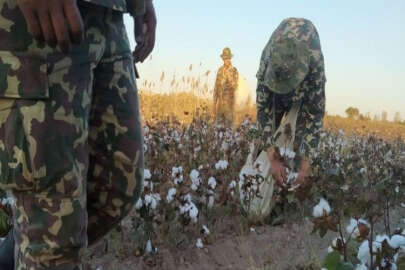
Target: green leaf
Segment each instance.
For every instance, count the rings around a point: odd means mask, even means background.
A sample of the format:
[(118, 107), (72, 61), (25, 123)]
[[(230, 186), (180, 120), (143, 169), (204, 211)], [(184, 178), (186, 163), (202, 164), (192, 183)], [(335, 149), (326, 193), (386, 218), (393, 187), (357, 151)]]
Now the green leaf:
[(324, 265), (323, 263), (323, 268), (325, 268), (329, 270), (353, 270), (354, 268), (350, 263), (344, 262), (342, 261), (341, 256), (338, 251), (334, 251), (330, 253), (329, 253), (325, 260)]
[(350, 263), (344, 262), (336, 268), (338, 269), (336, 270), (354, 270), (354, 268)]
[(400, 257), (397, 262), (397, 269), (405, 269), (405, 255), (404, 255)]
[(327, 256), (323, 265), (323, 268), (325, 268), (329, 270), (337, 270), (337, 267), (340, 265), (341, 261), (340, 255), (339, 252), (335, 251), (332, 252), (327, 255)]
[(382, 182), (377, 183), (375, 187), (377, 191), (381, 191), (385, 189), (386, 188), (385, 183), (384, 181), (380, 181)]
[(319, 234), (322, 239), (326, 234), (328, 230), (325, 228), (320, 228), (319, 230)]
[(292, 194), (288, 194), (286, 198), (287, 198), (288, 203), (291, 204), (294, 200), (295, 197), (294, 194), (290, 193)]

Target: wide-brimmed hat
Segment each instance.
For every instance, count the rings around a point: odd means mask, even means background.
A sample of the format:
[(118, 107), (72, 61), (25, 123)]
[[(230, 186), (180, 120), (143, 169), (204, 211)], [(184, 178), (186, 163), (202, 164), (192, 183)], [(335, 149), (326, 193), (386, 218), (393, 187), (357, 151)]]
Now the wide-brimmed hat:
[(222, 59), (231, 59), (233, 57), (233, 53), (232, 55), (230, 48), (226, 47), (223, 50), (222, 54), (220, 55)]
[(268, 78), (266, 83), (270, 90), (279, 94), (286, 94), (296, 89), (305, 78), (309, 71), (310, 53), (306, 45), (292, 36), (286, 35), (274, 40), (274, 41), (270, 48), (270, 58), (269, 65), (266, 70), (265, 78)]

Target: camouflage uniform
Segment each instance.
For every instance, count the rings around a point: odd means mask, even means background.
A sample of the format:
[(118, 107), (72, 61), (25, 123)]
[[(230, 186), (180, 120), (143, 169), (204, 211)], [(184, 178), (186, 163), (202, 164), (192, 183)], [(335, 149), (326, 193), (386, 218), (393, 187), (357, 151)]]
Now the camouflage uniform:
[[(306, 19), (292, 18), (284, 20), (275, 31), (271, 37), (262, 54), (259, 70), (257, 74), (258, 83), (257, 90), (257, 115), (259, 127), (262, 131), (262, 136), (264, 143), (267, 147), (274, 145), (274, 139), (273, 135), (280, 123), (282, 118), (291, 108), (294, 103), (300, 102), (301, 104), (297, 120), (294, 146), (294, 150), (305, 156), (309, 156), (312, 150), (316, 148), (318, 144), (320, 132), (323, 124), (323, 119), (325, 111), (325, 82), (324, 61), (319, 38), (317, 31), (313, 24)], [(282, 65), (279, 69), (275, 67), (271, 70), (272, 60), (277, 59), (276, 41), (285, 36), (294, 40), (305, 51), (301, 55), (307, 55), (304, 61), (293, 61), (297, 67), (292, 74), (284, 79), (289, 83), (278, 84), (271, 80), (276, 76), (283, 77), (282, 71), (287, 69)], [(295, 85), (290, 89), (286, 89), (290, 85)]]
[(21, 270), (57, 269), (62, 270), (82, 269), (81, 259), (86, 246), (95, 242), (111, 230), (130, 210), (139, 197), (143, 183), (143, 142), (133, 60), (123, 20), (123, 13), (126, 9), (124, 1), (95, 0), (78, 3), (84, 23), (84, 42), (80, 45), (73, 46), (68, 56), (37, 41), (27, 32), (26, 22), (15, 0), (0, 0), (0, 188), (8, 191), (15, 199), (13, 218), (16, 247), (15, 253), (16, 269)]
[[(225, 66), (220, 67), (217, 74), (215, 86), (214, 91), (214, 105), (216, 109), (216, 113), (215, 118), (218, 120), (222, 120), (232, 124), (233, 120), (233, 116), (235, 103), (235, 92), (237, 88), (238, 84), (238, 72), (236, 68), (231, 65), (227, 67)], [(225, 48), (223, 53), (221, 56), (222, 58), (227, 57), (232, 58), (229, 48)]]

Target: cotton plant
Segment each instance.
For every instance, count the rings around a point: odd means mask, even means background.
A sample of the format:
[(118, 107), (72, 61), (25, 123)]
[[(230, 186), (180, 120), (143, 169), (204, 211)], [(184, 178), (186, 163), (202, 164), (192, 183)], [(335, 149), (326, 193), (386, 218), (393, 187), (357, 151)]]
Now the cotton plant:
[[(148, 123), (144, 131), (145, 145), (145, 163), (148, 168), (144, 171), (145, 181), (144, 189), (140, 198), (135, 205), (135, 222), (153, 225), (148, 232), (148, 238), (153, 242), (154, 237), (158, 237), (166, 227), (184, 234), (190, 230), (199, 230), (202, 222), (207, 222), (211, 230), (210, 217), (215, 207), (231, 207), (239, 214), (240, 196), (246, 202), (259, 194), (262, 180), (255, 171), (240, 173), (249, 151), (249, 144), (259, 133), (257, 127), (251, 120), (245, 119), (241, 125), (234, 129), (208, 122), (203, 119), (195, 119), (191, 124), (183, 124), (167, 120)], [(388, 207), (405, 203), (405, 189), (400, 180), (405, 178), (403, 167), (405, 157), (400, 153), (405, 152), (404, 144), (380, 141), (371, 136), (360, 136), (340, 133), (324, 129), (321, 134), (318, 150), (311, 153), (311, 165), (312, 171), (309, 177), (313, 184), (307, 196), (318, 209), (311, 209), (311, 214), (316, 213), (313, 217), (314, 225), (324, 226), (327, 230), (342, 232), (343, 236), (330, 245), (330, 251), (339, 253), (343, 261), (350, 256), (345, 256), (340, 246), (353, 242), (360, 244), (365, 240), (370, 239), (376, 240), (375, 233), (371, 238), (371, 227), (375, 225), (377, 213), (383, 213), (383, 219), (390, 219), (384, 213), (384, 208), (376, 207), (383, 203)], [(299, 160), (297, 154), (291, 149), (280, 147), (279, 152), (285, 160)], [(391, 242), (399, 244), (399, 249), (388, 245), (391, 249), (401, 251), (401, 238), (390, 233), (386, 232)], [(288, 172), (288, 182), (293, 183), (298, 173), (290, 166)], [(207, 236), (202, 231), (199, 237), (203, 245), (207, 245)], [(196, 241), (196, 233), (190, 236), (192, 242)], [(377, 180), (383, 180), (384, 185), (378, 185)], [(320, 197), (328, 203), (321, 203)], [(374, 193), (377, 185), (379, 192)], [(362, 208), (366, 204), (370, 209)]]
[(177, 192), (176, 188), (170, 188), (167, 194), (166, 199), (167, 203), (171, 204), (169, 203), (173, 202), (174, 199), (176, 194), (177, 194)]
[(189, 220), (193, 222), (193, 223), (197, 223), (199, 211), (197, 207), (192, 200), (191, 196), (190, 194), (186, 194), (188, 195), (184, 196), (183, 201), (179, 208), (179, 211), (182, 216), (187, 220)]
[(12, 197), (6, 196), (6, 197), (1, 199), (0, 202), (1, 205), (5, 206), (9, 205), (7, 206), (12, 206), (14, 203), (14, 199)]
[(235, 188), (237, 187), (237, 184), (235, 180), (232, 180), (228, 186), (228, 190), (229, 190), (232, 197), (233, 197), (235, 192)]
[(176, 167), (172, 167), (172, 175), (173, 181), (175, 185), (179, 185), (179, 184), (183, 183), (184, 180), (183, 175), (183, 168), (180, 166)]
[(321, 198), (318, 204), (314, 206), (313, 211), (313, 217), (318, 218), (329, 215), (330, 211), (331, 213), (331, 208), (328, 202), (323, 198)]
[(204, 246), (201, 238), (198, 238), (196, 242), (196, 247), (200, 249), (202, 249)]
[[(404, 184), (399, 180), (405, 176), (403, 163), (398, 159), (398, 153), (404, 147), (394, 142), (387, 142), (373, 136), (367, 136), (349, 135), (341, 133), (335, 133), (327, 130), (321, 138), (317, 154), (312, 157), (312, 179), (314, 179), (315, 194), (326, 196), (333, 209), (329, 215), (339, 234), (348, 236), (342, 240), (343, 247), (340, 251), (346, 261), (348, 260), (347, 247), (351, 241), (375, 241), (375, 225), (378, 221), (384, 224), (384, 232), (388, 235), (392, 235), (392, 231), (389, 225), (390, 221), (389, 209), (394, 205), (399, 205), (404, 194)], [(349, 217), (349, 223), (346, 227), (344, 223)]]
[(199, 173), (199, 171), (195, 169), (193, 169), (190, 174), (190, 178), (192, 182), (192, 186), (191, 187), (193, 191), (195, 191), (199, 188), (201, 181)]
[(218, 170), (226, 170), (228, 167), (228, 162), (225, 160), (221, 160), (219, 161), (215, 164), (215, 168)]

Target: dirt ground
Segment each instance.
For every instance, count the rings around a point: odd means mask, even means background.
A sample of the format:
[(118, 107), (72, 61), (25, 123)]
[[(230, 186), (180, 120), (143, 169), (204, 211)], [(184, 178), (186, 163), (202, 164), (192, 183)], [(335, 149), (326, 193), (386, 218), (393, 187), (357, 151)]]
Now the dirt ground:
[(177, 250), (161, 249), (154, 257), (140, 257), (132, 256), (122, 259), (111, 253), (101, 255), (95, 247), (92, 251), (97, 254), (92, 258), (91, 263), (93, 269), (106, 270), (122, 270), (139, 269), (190, 270), (233, 269), (237, 270), (241, 269), (300, 269), (310, 261), (318, 261), (325, 256), (329, 244), (335, 236), (329, 232), (322, 240), (318, 235), (311, 235), (312, 225), (309, 221), (305, 225), (291, 224), (286, 224), (273, 227), (269, 226), (253, 227), (250, 233), (242, 236), (238, 233), (220, 233), (213, 244), (204, 246), (201, 250), (195, 246)]
[[(239, 270), (314, 270), (318, 269), (327, 253), (328, 246), (337, 235), (329, 231), (324, 238), (320, 238), (318, 234), (311, 234), (312, 224), (308, 219), (299, 223), (295, 222), (276, 226), (266, 226), (252, 227), (248, 233), (241, 233), (236, 223), (229, 223), (216, 229), (215, 241), (211, 244), (205, 245), (202, 249), (198, 248), (192, 242), (180, 248), (172, 249), (161, 247), (154, 256), (137, 256), (131, 253), (121, 256), (111, 252), (104, 253), (102, 244), (91, 249), (90, 269), (105, 270), (159, 269), (166, 270), (211, 270), (215, 269), (222, 270), (230, 269)], [(401, 220), (404, 216), (405, 208), (395, 210), (391, 215), (392, 228), (405, 227)], [(118, 243), (124, 247), (127, 243)]]

